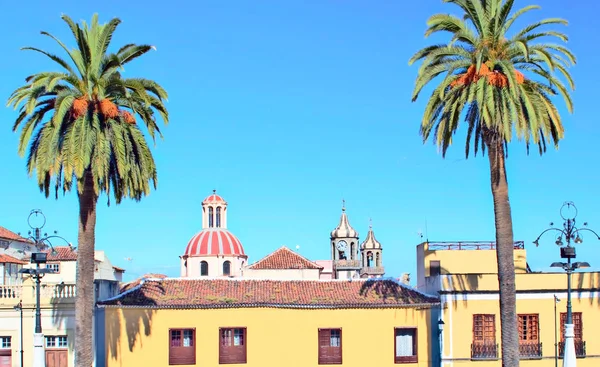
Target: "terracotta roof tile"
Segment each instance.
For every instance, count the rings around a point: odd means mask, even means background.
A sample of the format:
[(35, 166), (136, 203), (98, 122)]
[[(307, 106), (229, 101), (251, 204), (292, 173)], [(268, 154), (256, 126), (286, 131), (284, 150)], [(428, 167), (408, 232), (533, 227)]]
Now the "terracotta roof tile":
[(6, 263), (19, 264), (24, 265), (28, 263), (25, 261), (20, 260), (11, 256), (4, 254), (0, 254), (0, 263)]
[(25, 238), (24, 238), (18, 234), (11, 231), (1, 226), (0, 227), (0, 237), (1, 239), (5, 239), (13, 241), (27, 242), (31, 242), (31, 241)]
[(117, 266), (113, 266), (113, 269), (118, 272), (125, 272), (125, 269)]
[(56, 252), (55, 254), (52, 253), (52, 249), (48, 248), (41, 251), (48, 254), (47, 261), (77, 261), (77, 254), (76, 250), (69, 246), (56, 246), (54, 248)]
[(105, 306), (169, 308), (220, 308), (265, 307), (314, 308), (358, 308), (405, 307), (426, 306), (439, 303), (439, 299), (419, 292), (393, 280), (333, 280), (329, 281), (319, 280), (306, 281), (227, 279), (197, 279), (175, 278), (153, 279), (142, 280), (137, 286), (130, 287), (117, 297), (100, 303)]
[(313, 262), (284, 246), (248, 267), (250, 269), (319, 269), (323, 269), (323, 267)]
[(167, 276), (163, 274), (154, 274), (150, 273), (152, 274), (146, 274), (139, 278), (129, 282), (123, 284), (120, 289), (120, 293), (122, 293), (130, 290), (140, 285), (141, 281), (145, 279), (162, 279), (167, 278)]

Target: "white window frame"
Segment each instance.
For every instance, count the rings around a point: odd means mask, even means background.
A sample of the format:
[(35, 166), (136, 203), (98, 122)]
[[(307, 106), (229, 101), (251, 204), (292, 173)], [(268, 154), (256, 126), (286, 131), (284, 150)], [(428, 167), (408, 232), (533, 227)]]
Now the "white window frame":
[(47, 335), (49, 336), (45, 336), (45, 347), (48, 349), (64, 349), (68, 348), (68, 337), (65, 335)]
[(0, 349), (11, 349), (12, 347), (12, 337), (10, 336), (0, 336)]
[(60, 263), (47, 263), (46, 266), (46, 268), (53, 270), (56, 273), (60, 273)]

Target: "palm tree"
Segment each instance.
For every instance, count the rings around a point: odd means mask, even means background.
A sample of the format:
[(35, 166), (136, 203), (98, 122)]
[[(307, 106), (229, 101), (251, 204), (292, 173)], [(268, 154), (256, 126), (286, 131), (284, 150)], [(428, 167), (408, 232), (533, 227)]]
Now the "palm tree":
[(103, 193), (114, 197), (117, 204), (124, 198), (139, 200), (150, 192), (151, 186), (156, 188), (157, 174), (154, 160), (141, 128), (143, 124), (154, 142), (156, 135), (161, 135), (155, 116), (157, 111), (166, 125), (169, 115), (162, 101), (168, 97), (162, 87), (153, 81), (140, 78), (123, 78), (120, 73), (125, 65), (154, 48), (148, 45), (126, 44), (115, 53), (107, 53), (114, 32), (121, 21), (116, 18), (105, 24), (99, 24), (95, 13), (89, 26), (84, 22), (76, 24), (66, 15), (62, 16), (73, 34), (77, 47), (71, 50), (57, 38), (46, 32), (41, 33), (51, 38), (67, 53), (72, 64), (51, 53), (32, 47), (23, 48), (46, 55), (61, 67), (60, 71), (41, 72), (27, 77), (25, 85), (15, 90), (7, 103), (20, 111), (12, 131), (21, 130), (18, 151), (21, 156), (27, 154), (27, 169), (31, 176), (35, 170), (39, 187), (48, 198), (53, 184), (56, 198), (60, 190), (66, 193), (76, 186), (79, 202), (79, 214), (75, 347), (75, 365), (89, 367), (93, 363), (92, 322), (94, 303), (94, 260), (96, 207), (99, 196)]
[(513, 0), (443, 0), (460, 7), (461, 17), (445, 14), (436, 14), (429, 18), (426, 36), (441, 32), (449, 33), (450, 41), (445, 44), (429, 46), (419, 51), (410, 59), (409, 64), (422, 60), (413, 94), (413, 102), (417, 99), (421, 90), (438, 76), (443, 76), (431, 94), (424, 112), (420, 132), (424, 141), (431, 138), (445, 156), (463, 116), (467, 127), (466, 158), (473, 144), (475, 156), (479, 150), (488, 155), (494, 204), (500, 301), (502, 355), (503, 367), (519, 366), (519, 353), (516, 308), (513, 234), (505, 162), (508, 144), (516, 133), (518, 140), (524, 140), (528, 153), (530, 144), (538, 145), (540, 155), (546, 151), (546, 142), (551, 139), (556, 147), (565, 134), (560, 115), (551, 98), (558, 95), (562, 96), (569, 112), (572, 112), (572, 102), (564, 80), (572, 90), (575, 86), (567, 68), (575, 63), (575, 57), (566, 47), (553, 41), (567, 42), (567, 35), (553, 30), (543, 30), (546, 25), (566, 25), (567, 21), (557, 18), (545, 19), (513, 32), (513, 25), (522, 15), (540, 7), (529, 6), (513, 12)]

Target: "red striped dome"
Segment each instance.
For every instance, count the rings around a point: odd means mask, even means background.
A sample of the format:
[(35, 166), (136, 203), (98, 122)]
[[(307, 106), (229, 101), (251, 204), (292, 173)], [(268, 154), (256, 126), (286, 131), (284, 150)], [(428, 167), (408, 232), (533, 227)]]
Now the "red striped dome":
[(189, 242), (186, 248), (184, 256), (194, 257), (201, 256), (221, 255), (240, 256), (246, 256), (241, 242), (233, 234), (226, 229), (222, 228), (211, 228), (203, 230), (195, 235)]
[(216, 194), (216, 190), (213, 190), (213, 194), (210, 195), (206, 197), (203, 201), (204, 204), (213, 203), (225, 203), (225, 200), (220, 196)]

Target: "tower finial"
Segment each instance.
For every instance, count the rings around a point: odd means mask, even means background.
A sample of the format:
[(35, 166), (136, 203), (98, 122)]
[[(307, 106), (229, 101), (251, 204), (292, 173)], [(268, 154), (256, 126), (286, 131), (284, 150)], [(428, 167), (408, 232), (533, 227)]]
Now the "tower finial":
[(213, 194), (216, 194), (216, 189), (213, 189)]
[(369, 229), (372, 229), (372, 218), (369, 218)]
[(342, 211), (345, 211), (345, 199), (342, 199)]

